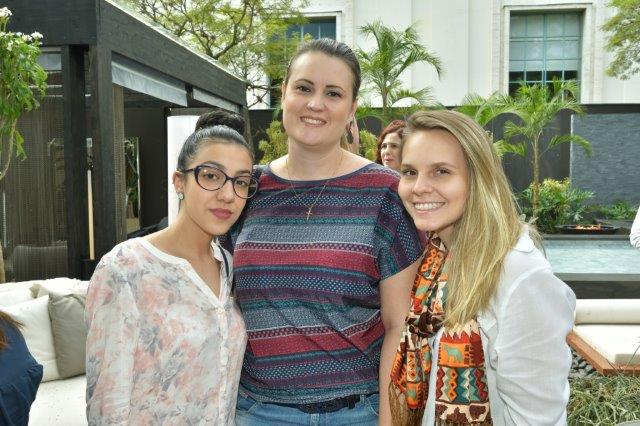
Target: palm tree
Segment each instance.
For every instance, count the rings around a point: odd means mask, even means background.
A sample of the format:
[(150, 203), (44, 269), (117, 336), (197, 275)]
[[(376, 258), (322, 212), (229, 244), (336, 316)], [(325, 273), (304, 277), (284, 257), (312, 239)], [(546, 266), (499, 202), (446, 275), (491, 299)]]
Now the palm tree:
[[(554, 80), (551, 86), (540, 84), (531, 85), (521, 84), (514, 97), (507, 97), (503, 98), (505, 109), (517, 115), (519, 123), (509, 120), (504, 124), (504, 140), (496, 143), (499, 152), (510, 152), (526, 158), (529, 147), (531, 151), (531, 160), (533, 172), (532, 189), (532, 209), (534, 217), (537, 216), (539, 204), (540, 182), (540, 157), (547, 151), (563, 143), (575, 143), (581, 146), (589, 156), (593, 153), (589, 142), (581, 136), (573, 134), (555, 135), (545, 148), (541, 150), (540, 141), (544, 131), (560, 111), (569, 110), (581, 115), (584, 114), (584, 110), (577, 100), (578, 96), (578, 84), (574, 81), (564, 81)], [(515, 137), (522, 137), (525, 142), (513, 143), (509, 141)]]
[(402, 99), (413, 99), (420, 105), (435, 104), (429, 87), (413, 91), (402, 87), (400, 75), (412, 65), (421, 62), (426, 62), (434, 67), (439, 77), (442, 73), (442, 67), (440, 59), (428, 51), (420, 42), (416, 29), (413, 24), (401, 32), (385, 26), (379, 21), (375, 21), (360, 28), (361, 34), (374, 37), (376, 42), (376, 48), (370, 51), (356, 50), (360, 63), (364, 80), (366, 87), (373, 88), (382, 100), (382, 111), (379, 115), (366, 106), (361, 110), (359, 115), (374, 115), (386, 122), (395, 117), (391, 107)]
[(505, 95), (498, 92), (493, 92), (489, 97), (485, 98), (477, 94), (469, 94), (464, 97), (460, 106), (456, 107), (455, 110), (472, 118), (482, 126), (486, 126), (490, 122), (499, 115), (506, 112), (513, 112), (506, 107), (510, 104), (508, 95)]

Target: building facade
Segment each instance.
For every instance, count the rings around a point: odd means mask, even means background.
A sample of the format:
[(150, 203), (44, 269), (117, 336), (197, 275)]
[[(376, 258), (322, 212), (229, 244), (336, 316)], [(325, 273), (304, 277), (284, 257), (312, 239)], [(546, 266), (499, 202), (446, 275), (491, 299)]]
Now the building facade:
[[(487, 96), (496, 91), (506, 92), (513, 91), (520, 81), (545, 83), (555, 79), (577, 79), (580, 84), (580, 101), (584, 104), (607, 104), (640, 103), (640, 75), (625, 81), (607, 76), (605, 71), (613, 56), (605, 48), (607, 35), (600, 27), (616, 12), (603, 0), (450, 0), (446, 2), (430, 0), (312, 0), (303, 11), (309, 22), (301, 31), (314, 37), (329, 36), (353, 46), (368, 50), (375, 46), (374, 40), (365, 38), (360, 32), (359, 27), (379, 19), (386, 25), (399, 30), (415, 24), (421, 39), (429, 51), (437, 55), (442, 61), (444, 72), (440, 79), (431, 65), (417, 64), (403, 76), (405, 86), (414, 90), (430, 86), (436, 99), (448, 106), (458, 105), (468, 92)], [(377, 99), (370, 99), (374, 106), (378, 104)]]

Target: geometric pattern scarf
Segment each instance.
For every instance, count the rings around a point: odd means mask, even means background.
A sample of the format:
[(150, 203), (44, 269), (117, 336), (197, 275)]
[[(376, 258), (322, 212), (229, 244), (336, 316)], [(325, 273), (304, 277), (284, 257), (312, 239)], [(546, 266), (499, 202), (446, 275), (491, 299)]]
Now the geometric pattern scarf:
[(484, 356), (478, 322), (474, 319), (452, 330), (446, 329), (443, 324), (447, 292), (447, 278), (444, 268), (448, 255), (446, 248), (437, 235), (431, 233), (422, 263), (416, 277), (411, 295), (411, 307), (405, 321), (405, 328), (393, 364), (389, 389), (391, 412), (394, 425), (420, 425), (428, 397), (433, 357), (429, 340), (443, 328), (437, 355), (435, 401), (436, 425), (491, 425), (488, 389), (485, 372)]

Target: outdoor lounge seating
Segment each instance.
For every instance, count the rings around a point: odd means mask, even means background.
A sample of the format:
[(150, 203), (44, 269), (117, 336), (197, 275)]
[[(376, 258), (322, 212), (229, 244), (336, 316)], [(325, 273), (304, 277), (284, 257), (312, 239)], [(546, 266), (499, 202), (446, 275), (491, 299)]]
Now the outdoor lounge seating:
[(43, 365), (43, 381), (40, 386), (30, 412), (29, 425), (66, 426), (83, 426), (87, 424), (85, 412), (85, 399), (86, 379), (84, 373), (86, 330), (84, 319), (84, 302), (88, 285), (87, 281), (65, 278), (49, 279), (0, 284), (0, 309), (8, 313), (25, 325), (22, 331), (29, 350), (37, 361)]
[(640, 299), (578, 299), (576, 308), (575, 327), (568, 337), (568, 343), (575, 350), (600, 373), (604, 375), (611, 375), (620, 373), (627, 374), (640, 375)]

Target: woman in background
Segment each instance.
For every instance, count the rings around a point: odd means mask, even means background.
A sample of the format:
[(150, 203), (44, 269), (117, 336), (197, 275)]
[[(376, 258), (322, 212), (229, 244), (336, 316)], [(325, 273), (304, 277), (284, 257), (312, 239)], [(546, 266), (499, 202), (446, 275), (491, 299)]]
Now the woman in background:
[(231, 256), (215, 242), (215, 237), (226, 233), (239, 216), (247, 200), (255, 194), (257, 187), (252, 174), (253, 152), (241, 135), (244, 125), (241, 116), (218, 113), (205, 120), (183, 145), (173, 177), (173, 184), (181, 204), (176, 220), (165, 229), (143, 238), (135, 238), (121, 243), (102, 258), (91, 280), (87, 296), (86, 317), (88, 325), (87, 350), (87, 415), (90, 425), (139, 424), (234, 424), (235, 405), (239, 378), (246, 341), (245, 326), (232, 294)]
[(43, 374), (43, 367), (37, 363), (27, 348), (24, 338), (19, 328), (23, 325), (7, 314), (0, 310), (0, 424), (8, 426), (27, 426), (29, 418), (30, 407), (35, 399)]
[(401, 120), (394, 120), (384, 128), (378, 138), (376, 162), (394, 170), (399, 171), (400, 167), (400, 148), (402, 131), (407, 124)]
[(569, 287), (553, 275), (550, 265), (541, 252), (537, 232), (520, 219), (512, 193), (500, 162), (485, 131), (471, 119), (457, 112), (442, 110), (416, 113), (409, 118), (403, 137), (400, 195), (417, 228), (428, 233), (429, 242), (414, 284), (411, 306), (392, 370), (391, 401), (394, 423), (400, 425), (422, 424), (427, 425), (469, 424), (480, 425), (561, 425), (566, 423), (566, 407), (569, 396), (568, 374), (571, 363), (571, 354), (565, 339), (572, 327), (575, 296)]

